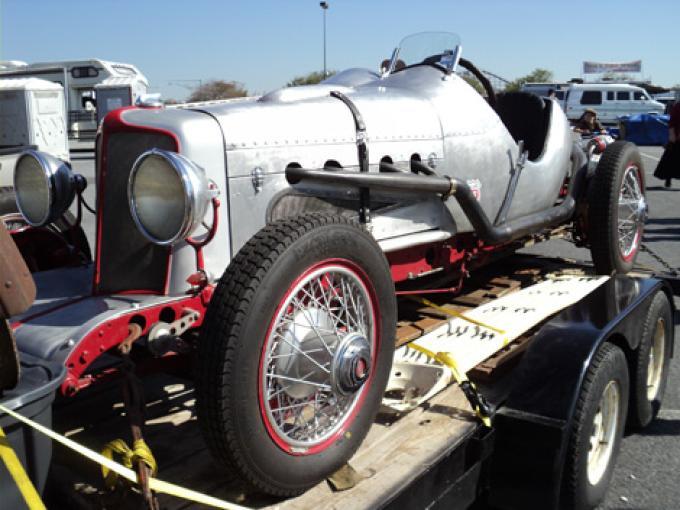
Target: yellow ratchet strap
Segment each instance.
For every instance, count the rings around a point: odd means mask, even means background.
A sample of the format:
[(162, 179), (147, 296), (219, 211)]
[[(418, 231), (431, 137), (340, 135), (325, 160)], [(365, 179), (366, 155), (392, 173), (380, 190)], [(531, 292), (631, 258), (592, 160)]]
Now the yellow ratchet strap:
[[(113, 460), (114, 453), (121, 457), (123, 466), (132, 470), (139, 459), (146, 464), (151, 471), (151, 476), (157, 475), (157, 463), (150, 449), (143, 439), (135, 441), (132, 449), (121, 439), (117, 439), (108, 443), (102, 450), (101, 454), (110, 460)], [(119, 475), (102, 464), (101, 468), (106, 487), (110, 489), (114, 487)]]
[[(97, 463), (124, 478), (134, 483), (138, 483), (136, 472), (126, 467), (55, 432), (1, 405), (0, 411), (29, 426), (64, 446)], [(246, 507), (235, 504), (170, 483), (154, 478), (149, 478), (149, 486), (151, 490), (181, 498), (205, 505), (226, 510), (250, 510)], [(44, 506), (30, 507), (31, 509), (44, 508)]]
[(469, 317), (457, 311), (447, 309), (419, 296), (408, 296), (409, 298), (434, 309), (446, 315), (458, 318), (476, 325), (493, 331), (501, 335), (506, 335), (506, 331), (484, 323), (475, 319)]
[(473, 382), (468, 379), (466, 374), (460, 371), (457, 363), (450, 353), (443, 352), (435, 353), (412, 342), (408, 347), (416, 350), (441, 363), (449, 368), (454, 378), (464, 393), (475, 413), (486, 427), (491, 428), (491, 414), (489, 406), (483, 396), (479, 392)]
[(19, 459), (9, 443), (3, 430), (0, 426), (0, 457), (4, 463), (22, 495), (29, 510), (45, 510), (46, 508), (33, 484), (27, 475)]

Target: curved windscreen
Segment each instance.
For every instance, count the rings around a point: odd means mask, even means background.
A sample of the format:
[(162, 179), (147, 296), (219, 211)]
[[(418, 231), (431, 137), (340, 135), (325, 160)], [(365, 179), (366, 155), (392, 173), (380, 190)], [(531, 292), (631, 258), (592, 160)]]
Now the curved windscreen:
[(460, 37), (456, 34), (445, 32), (422, 32), (405, 37), (394, 51), (389, 68), (390, 73), (398, 71), (406, 67), (421, 64), (435, 65), (448, 72), (453, 72), (460, 56)]

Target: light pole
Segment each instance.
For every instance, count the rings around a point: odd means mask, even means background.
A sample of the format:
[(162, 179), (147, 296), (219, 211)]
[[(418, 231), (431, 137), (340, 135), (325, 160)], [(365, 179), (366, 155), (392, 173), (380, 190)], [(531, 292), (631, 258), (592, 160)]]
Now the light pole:
[(327, 76), (326, 53), (326, 12), (329, 6), (327, 1), (321, 1), (319, 4), (323, 11), (323, 75), (325, 79)]

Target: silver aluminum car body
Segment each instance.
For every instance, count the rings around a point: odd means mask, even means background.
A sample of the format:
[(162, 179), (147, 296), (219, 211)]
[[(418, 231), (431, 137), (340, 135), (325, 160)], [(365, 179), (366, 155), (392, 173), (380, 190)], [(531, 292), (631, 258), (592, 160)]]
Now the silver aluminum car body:
[[(152, 245), (134, 227), (127, 204), (127, 185), (123, 186), (137, 156), (148, 150), (176, 145), (179, 153), (201, 167), (220, 191), (219, 226), (212, 241), (203, 248), (204, 269), (210, 283), (217, 281), (239, 249), (270, 220), (314, 210), (327, 210), (356, 216), (359, 191), (355, 188), (304, 183), (289, 185), (285, 169), (291, 165), (314, 170), (330, 166), (359, 172), (355, 120), (348, 105), (330, 94), (338, 90), (354, 104), (365, 121), (370, 173), (378, 173), (381, 160), (390, 162), (403, 172), (410, 173), (410, 160), (415, 157), (431, 166), (439, 175), (454, 177), (473, 187), (486, 217), (495, 219), (508, 192), (512, 176), (523, 168), (506, 219), (512, 220), (553, 207), (570, 170), (571, 136), (567, 120), (557, 103), (551, 100), (547, 137), (541, 155), (521, 165), (520, 148), (494, 110), (463, 78), (428, 65), (419, 65), (381, 76), (364, 69), (347, 70), (317, 85), (281, 89), (260, 97), (177, 108), (134, 108), (112, 112), (103, 123), (96, 176), (98, 223), (94, 268), (64, 269), (37, 276), (38, 302), (20, 320), (16, 338), (21, 350), (75, 365), (64, 387), (73, 392), (78, 378), (103, 348), (95, 343), (100, 326), (151, 308), (170, 306), (186, 298), (191, 285), (186, 279), (197, 271), (195, 249), (183, 240), (169, 248), (163, 285), (152, 292), (139, 292), (135, 279), (152, 272), (155, 258), (136, 255)], [(385, 253), (446, 239), (473, 229), (457, 202), (407, 191), (391, 192), (371, 191), (372, 211), (369, 229)], [(113, 266), (107, 262), (114, 252), (128, 256)], [(109, 271), (113, 289), (101, 285), (101, 274)], [(119, 178), (116, 198), (109, 194), (113, 178)], [(137, 242), (127, 255), (121, 242)], [(163, 146), (161, 138), (174, 141)], [(118, 238), (110, 232), (123, 230)], [(119, 283), (127, 277), (133, 284)]]
[[(285, 178), (286, 167), (320, 168), (329, 163), (358, 172), (355, 126), (351, 111), (329, 93), (337, 89), (352, 100), (365, 120), (371, 172), (378, 172), (379, 162), (386, 158), (407, 173), (413, 154), (433, 165), (437, 173), (462, 179), (478, 188), (480, 204), (489, 218), (494, 218), (500, 209), (519, 155), (518, 146), (496, 113), (476, 91), (455, 74), (447, 75), (429, 66), (418, 66), (381, 78), (368, 71), (352, 70), (318, 85), (281, 89), (254, 100), (163, 111), (139, 109), (124, 112), (123, 119), (129, 123), (173, 132), (179, 137), (182, 153), (204, 168), (208, 177), (218, 183), (225, 205), (221, 210), (219, 238), (207, 247), (207, 270), (214, 276), (220, 276), (237, 250), (266, 223), (269, 216), (277, 217), (277, 200), (283, 194), (294, 191)], [(459, 232), (468, 232), (473, 229), (456, 202), (405, 193), (384, 196), (377, 192), (375, 200), (386, 200), (395, 205), (374, 212), (371, 231), (384, 249), (390, 251), (450, 237)], [(539, 158), (525, 163), (507, 218), (512, 220), (553, 206), (570, 167), (571, 135), (566, 118), (556, 102), (550, 102), (550, 124), (544, 150)], [(296, 186), (298, 192), (323, 197), (357, 199), (357, 189)], [(180, 244), (173, 258), (173, 274), (185, 274), (193, 264), (193, 255)], [(205, 122), (206, 115), (213, 118), (221, 130), (218, 135), (214, 124)], [(262, 176), (259, 187), (253, 184), (253, 175)], [(181, 282), (174, 292), (186, 290)], [(211, 139), (212, 146), (206, 151), (206, 142)]]

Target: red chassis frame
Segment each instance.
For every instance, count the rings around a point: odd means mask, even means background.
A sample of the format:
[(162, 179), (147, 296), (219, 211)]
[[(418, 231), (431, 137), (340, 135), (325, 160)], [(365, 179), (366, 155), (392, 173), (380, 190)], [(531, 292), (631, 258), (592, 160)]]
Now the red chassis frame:
[[(188, 310), (199, 312), (199, 319), (192, 325), (193, 329), (201, 326), (208, 305), (214, 290), (214, 286), (210, 285), (201, 288), (195, 288), (185, 297), (151, 307), (134, 310), (116, 318), (102, 323), (88, 333), (71, 353), (65, 362), (68, 374), (60, 389), (64, 395), (71, 396), (100, 379), (95, 375), (85, 373), (93, 361), (103, 353), (118, 346), (128, 338), (130, 324), (136, 324), (142, 327), (141, 336), (148, 334), (151, 327), (171, 311), (176, 319)], [(440, 271), (449, 274), (456, 272), (460, 275), (456, 286), (442, 289), (434, 288), (403, 291), (397, 291), (397, 294), (416, 292), (420, 293), (441, 292), (455, 293), (459, 291), (466, 272), (466, 264), (474, 260), (475, 264), (483, 264), (492, 255), (507, 249), (509, 245), (484, 246), (473, 234), (456, 236), (449, 241), (422, 245), (386, 254), (391, 270), (393, 280), (397, 284), (412, 281), (418, 277)], [(76, 302), (72, 301), (64, 306), (67, 307)], [(21, 327), (20, 322), (14, 327)]]

